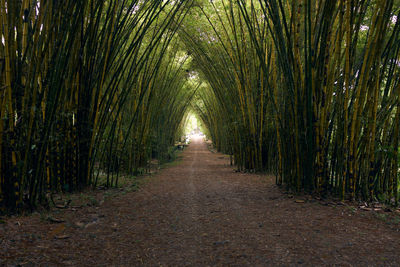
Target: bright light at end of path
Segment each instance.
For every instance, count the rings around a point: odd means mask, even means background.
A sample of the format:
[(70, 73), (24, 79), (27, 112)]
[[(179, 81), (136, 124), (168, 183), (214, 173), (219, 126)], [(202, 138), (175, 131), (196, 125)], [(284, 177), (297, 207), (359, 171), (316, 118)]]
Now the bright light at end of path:
[(203, 134), (195, 133), (196, 134), (192, 134), (190, 137), (191, 140), (195, 142), (198, 142), (204, 139), (204, 135)]
[(200, 129), (200, 124), (196, 117), (193, 113), (190, 113), (188, 116), (186, 123), (185, 130), (186, 134), (186, 138), (196, 142), (197, 141), (201, 141), (205, 137), (204, 135)]

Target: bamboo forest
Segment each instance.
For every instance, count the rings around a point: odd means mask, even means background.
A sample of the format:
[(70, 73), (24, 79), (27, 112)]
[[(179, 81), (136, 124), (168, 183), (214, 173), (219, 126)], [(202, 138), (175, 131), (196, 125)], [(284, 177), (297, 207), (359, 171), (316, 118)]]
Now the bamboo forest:
[[(245, 183), (233, 191), (248, 190), (251, 179), (271, 179), (273, 184), (251, 184), (253, 197), (272, 198), (279, 206), (281, 195), (295, 199), (295, 205), (309, 204), (309, 200), (342, 203), (363, 203), (363, 209), (383, 209), (398, 210), (400, 190), (400, 0), (105, 0), (0, 0), (0, 216), (27, 214), (55, 206), (54, 196), (83, 193), (91, 190), (120, 188), (122, 179), (153, 176), (151, 168), (159, 169), (163, 178), (164, 165), (172, 164), (171, 180), (159, 189), (165, 194), (177, 177), (199, 177), (199, 183), (207, 183), (197, 171), (195, 166), (200, 159), (184, 163), (191, 157), (203, 157), (211, 169), (207, 175), (218, 177), (217, 164), (230, 170), (236, 180), (227, 180), (226, 186)], [(231, 262), (213, 262), (218, 266), (242, 266), (248, 264)], [(188, 262), (174, 266), (207, 266), (205, 262)], [(228, 246), (235, 241), (228, 237), (213, 246)], [(184, 176), (174, 164), (191, 167)], [(329, 265), (333, 262), (304, 261), (311, 265)], [(132, 264), (138, 266), (164, 265), (153, 262)], [(202, 144), (212, 150), (207, 160)], [(295, 266), (302, 263), (289, 261), (282, 265)], [(193, 190), (193, 181), (181, 190)], [(396, 267), (398, 258), (386, 265)], [(248, 258), (251, 266), (265, 266), (256, 264)]]

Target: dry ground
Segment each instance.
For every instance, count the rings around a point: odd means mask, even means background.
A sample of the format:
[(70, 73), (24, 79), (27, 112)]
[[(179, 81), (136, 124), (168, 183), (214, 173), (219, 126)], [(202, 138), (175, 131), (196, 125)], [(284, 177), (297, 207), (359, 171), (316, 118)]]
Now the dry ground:
[(330, 204), (304, 197), (290, 198), (274, 185), (274, 178), (263, 175), (235, 173), (224, 155), (209, 152), (204, 141), (197, 139), (184, 151), (182, 161), (147, 178), (148, 182), (137, 192), (122, 191), (107, 201), (94, 201), (91, 206), (73, 207), (60, 211), (54, 211), (47, 215), (34, 214), (29, 216), (6, 218), (0, 225), (0, 265), (9, 266), (335, 266), (400, 266), (400, 227), (396, 215), (386, 216), (384, 212), (380, 213), (364, 211), (345, 205)]

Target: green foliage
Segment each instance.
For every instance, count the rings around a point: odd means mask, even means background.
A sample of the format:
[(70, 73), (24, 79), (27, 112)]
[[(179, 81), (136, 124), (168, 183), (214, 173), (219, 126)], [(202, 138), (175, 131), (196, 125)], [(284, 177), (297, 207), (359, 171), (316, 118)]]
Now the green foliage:
[[(41, 202), (45, 203), (47, 192), (80, 190), (97, 182), (95, 171), (106, 171), (106, 186), (117, 185), (120, 171), (128, 171), (139, 168), (145, 168), (147, 160), (151, 155), (149, 151), (149, 135), (166, 125), (170, 126), (170, 130), (166, 132), (161, 142), (173, 145), (174, 134), (190, 100), (191, 87), (184, 87), (184, 72), (180, 63), (176, 61), (176, 53), (180, 53), (179, 44), (171, 42), (192, 1), (144, 1), (139, 0), (123, 1), (22, 1), (1, 1), (0, 18), (4, 26), (0, 29), (3, 42), (0, 43), (0, 60), (6, 64), (0, 68), (0, 117), (5, 119), (0, 120), (0, 209), (12, 212), (26, 208), (33, 209)], [(158, 114), (171, 114), (175, 117), (167, 122), (158, 120)], [(177, 103), (170, 102), (173, 95), (180, 95)]]
[(208, 130), (215, 147), (222, 152), (233, 154), (239, 169), (271, 170), (277, 174), (277, 184), (284, 184), (295, 192), (303, 191), (324, 196), (334, 193), (344, 198), (373, 200), (378, 197), (392, 203), (398, 203), (399, 178), (398, 155), (400, 119), (399, 61), (400, 25), (398, 17), (400, 9), (399, 1), (279, 1), (202, 1), (192, 9), (179, 34), (193, 58), (192, 67), (206, 83), (201, 86), (191, 105)]
[(175, 158), (174, 144), (184, 135), (192, 115), (196, 116), (202, 129), (219, 150), (232, 155), (239, 170), (247, 169), (277, 173), (277, 183), (293, 190), (323, 195), (335, 194), (343, 198), (377, 199), (397, 204), (399, 195), (400, 81), (400, 4), (399, 0), (377, 1), (318, 0), (314, 1), (250, 0), (130, 1), (54, 1), (1, 1), (0, 88), (0, 212), (15, 212), (24, 209), (35, 209), (39, 204), (48, 205), (47, 193), (80, 190), (100, 182), (108, 186), (118, 186), (121, 174), (143, 173), (148, 171), (152, 160), (167, 162)]

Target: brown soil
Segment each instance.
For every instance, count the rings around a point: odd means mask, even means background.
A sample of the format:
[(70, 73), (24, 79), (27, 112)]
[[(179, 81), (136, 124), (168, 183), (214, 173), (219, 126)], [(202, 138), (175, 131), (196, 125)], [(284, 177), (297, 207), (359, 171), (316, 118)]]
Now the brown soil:
[(313, 266), (320, 265), (357, 266), (400, 266), (400, 229), (397, 218), (399, 214), (394, 211), (387, 217), (385, 212), (364, 211), (347, 205), (322, 202), (305, 196), (291, 198), (274, 185), (274, 178), (256, 174), (235, 173), (226, 156), (208, 151), (205, 143), (196, 139), (184, 152), (182, 161), (147, 178), (148, 182), (137, 192), (121, 191), (109, 200), (96, 202), (92, 206), (76, 207), (54, 211), (46, 215), (34, 214), (30, 216), (6, 218), (0, 225), (0, 265), (11, 266), (204, 266)]

